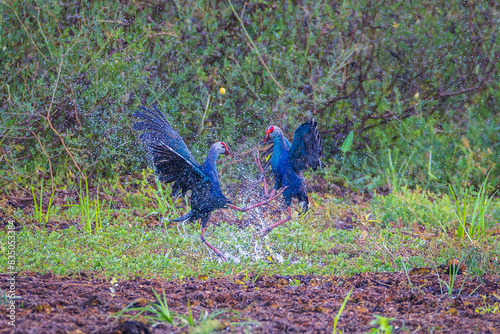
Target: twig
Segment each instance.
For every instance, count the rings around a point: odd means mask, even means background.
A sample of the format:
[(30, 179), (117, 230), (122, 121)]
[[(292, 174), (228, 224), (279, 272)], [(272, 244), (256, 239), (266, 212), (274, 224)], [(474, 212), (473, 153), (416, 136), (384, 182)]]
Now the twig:
[(53, 171), (51, 161), (49, 156), (45, 150), (39, 138), (34, 132), (35, 131), (30, 130), (30, 131), (37, 140), (45, 156), (47, 157), (49, 165), (51, 178), (51, 193), (54, 193), (54, 184)]
[(283, 94), (284, 90), (283, 88), (277, 81), (274, 77), (262, 58), (257, 48), (253, 42), (246, 29), (242, 21), (239, 16), (236, 12), (232, 4), (231, 0), (228, 0), (229, 3), (232, 10), (234, 14), (237, 18), (241, 25), (244, 32), (250, 43), (252, 47), (251, 48), (257, 55), (260, 61), (265, 68), (272, 79), (279, 88), (280, 89), (280, 93)]
[(22, 157), (11, 159), (15, 161), (16, 161), (25, 159), (30, 157), (33, 155), (30, 153), (27, 155)]
[(151, 38), (159, 36), (170, 36), (179, 38), (180, 37), (175, 34), (176, 33), (169, 32), (162, 32), (158, 33), (155, 33), (146, 35), (146, 37)]
[[(337, 103), (338, 101), (347, 99), (353, 96), (354, 93), (358, 90), (359, 86), (351, 92), (351, 94), (340, 96), (338, 96), (329, 100), (325, 102), (323, 107), (317, 110), (317, 113), (320, 113), (324, 111), (327, 107), (328, 106)], [(305, 102), (306, 101), (300, 100), (295, 103), (300, 104), (301, 104)]]
[[(235, 158), (238, 157), (240, 158), (252, 154), (255, 150), (262, 151), (260, 152), (268, 150), (271, 145), (268, 145), (268, 146), (261, 148), (252, 148), (244, 152), (240, 153), (233, 154)], [(244, 160), (241, 159), (233, 159), (225, 163), (225, 164), (221, 171), (221, 173), (224, 173), (229, 167), (229, 166), (240, 162)]]
[(23, 22), (19, 17), (16, 11), (11, 7), (16, 17), (26, 32), (26, 33), (31, 41), (35, 47), (40, 53), (45, 60), (49, 60), (47, 58), (38, 46), (29, 33), (26, 27)]
[(202, 118), (200, 126), (200, 134), (203, 129), (203, 124), (208, 110), (210, 105), (211, 95), (209, 90), (208, 95), (206, 105)]
[(470, 92), (476, 90), (482, 86), (483, 84), (481, 81), (479, 84), (475, 86), (470, 88), (464, 89), (454, 92), (445, 92), (439, 93), (439, 95), (440, 97), (453, 96), (462, 94)]
[(61, 51), (61, 60), (59, 64), (58, 70), (57, 77), (51, 100), (47, 113), (48, 114), (44, 117), (55, 134), (58, 136), (62, 143), (64, 148), (72, 160), (74, 164), (82, 176), (83, 177), (85, 176), (84, 175), (81, 170), (73, 156), (67, 147), (62, 137), (59, 133), (53, 126), (50, 120), (50, 115), (58, 85), (59, 85), (60, 76), (62, 68), (62, 66), (64, 58), (64, 54), (62, 54), (62, 49)]
[(224, 165), (224, 166), (221, 171), (221, 174), (224, 174), (225, 172), (229, 167), (230, 166), (234, 164), (239, 163), (243, 161), (242, 159), (234, 159), (229, 161)]
[(500, 58), (500, 54), (497, 54), (494, 61), (492, 63), (490, 68), (486, 73), (486, 75), (484, 79), (480, 80), (479, 84), (473, 87), (468, 88), (464, 89), (454, 92), (441, 92), (439, 93), (439, 97), (443, 97), (452, 96), (458, 95), (474, 91), (482, 87), (487, 80), (489, 80), (491, 72), (493, 72), (496, 64)]
[[(40, 19), (39, 16), (40, 12), (40, 8), (35, 7), (37, 10), (37, 21), (39, 28), (40, 31), (48, 47), (49, 43), (43, 30), (40, 23)], [(52, 50), (49, 46), (48, 48), (52, 59), (54, 59), (53, 52), (52, 54)]]

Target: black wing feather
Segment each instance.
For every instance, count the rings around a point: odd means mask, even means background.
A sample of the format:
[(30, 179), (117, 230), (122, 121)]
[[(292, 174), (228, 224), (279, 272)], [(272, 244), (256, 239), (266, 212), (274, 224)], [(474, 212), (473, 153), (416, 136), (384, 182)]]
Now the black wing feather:
[(133, 123), (133, 128), (137, 131), (143, 131), (139, 137), (151, 155), (159, 180), (168, 183), (175, 182), (172, 186), (172, 192), (174, 196), (180, 191), (184, 194), (189, 190), (193, 190), (201, 182), (207, 182), (208, 178), (203, 172), (177, 131), (175, 131), (162, 113), (153, 104), (153, 111), (140, 105), (141, 111), (134, 112), (134, 116), (142, 120)]
[(290, 151), (290, 159), (296, 171), (305, 171), (310, 165), (315, 171), (318, 167), (323, 167), (323, 162), (319, 159), (324, 156), (323, 142), (319, 133), (318, 124), (315, 119), (311, 119), (311, 120), (303, 124), (296, 129), (294, 133), (294, 137)]

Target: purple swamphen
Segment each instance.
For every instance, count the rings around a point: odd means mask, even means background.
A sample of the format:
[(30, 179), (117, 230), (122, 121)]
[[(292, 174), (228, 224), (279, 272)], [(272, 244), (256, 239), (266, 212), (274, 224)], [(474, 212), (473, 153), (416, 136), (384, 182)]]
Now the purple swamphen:
[(176, 222), (185, 221), (195, 221), (201, 218), (201, 240), (223, 260), (227, 260), (221, 252), (207, 241), (204, 236), (205, 230), (211, 214), (214, 210), (228, 207), (243, 212), (268, 203), (268, 201), (264, 201), (245, 208), (240, 208), (232, 204), (224, 195), (221, 190), (216, 165), (217, 158), (222, 154), (230, 155), (230, 151), (224, 142), (217, 142), (212, 145), (208, 153), (206, 160), (202, 165), (198, 164), (181, 137), (172, 127), (163, 114), (153, 104), (153, 110), (140, 106), (141, 111), (136, 111), (133, 115), (141, 120), (134, 123), (133, 128), (137, 131), (142, 131), (139, 137), (151, 155), (158, 179), (166, 183), (172, 183), (172, 196), (176, 196), (181, 191), (183, 196), (187, 191), (191, 189), (191, 211), (183, 216), (172, 220)]
[[(269, 226), (256, 234), (263, 236), (267, 235), (271, 230), (291, 219), (291, 206), (292, 198), (297, 198), (300, 202), (302, 206), (302, 214), (306, 213), (308, 209), (308, 196), (304, 178), (302, 174), (309, 166), (316, 170), (318, 166), (323, 168), (323, 164), (320, 159), (324, 154), (323, 143), (319, 133), (317, 121), (313, 119), (298, 127), (295, 131), (292, 144), (285, 138), (281, 129), (275, 126), (270, 126), (267, 130), (263, 143), (266, 143), (268, 139), (273, 139), (272, 155), (269, 162), (271, 166), (275, 181), (274, 188), (269, 196), (271, 201), (277, 196), (276, 192), (281, 189), (287, 208), (287, 217)], [(264, 189), (266, 197), (268, 197), (267, 183), (264, 170), (257, 155), (256, 161), (260, 171), (264, 176)]]

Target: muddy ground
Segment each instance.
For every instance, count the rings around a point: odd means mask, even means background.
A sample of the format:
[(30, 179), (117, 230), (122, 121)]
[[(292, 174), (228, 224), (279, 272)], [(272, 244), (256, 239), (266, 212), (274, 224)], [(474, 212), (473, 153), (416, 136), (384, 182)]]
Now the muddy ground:
[[(339, 321), (338, 328), (347, 333), (363, 333), (376, 326), (370, 324), (376, 314), (396, 318), (392, 323), (395, 332), (428, 333), (500, 333), (500, 310), (487, 312), (480, 308), (500, 302), (500, 276), (490, 276), (467, 279), (459, 296), (458, 291), (465, 275), (459, 275), (455, 285), (454, 296), (447, 296), (444, 285), (439, 283), (436, 273), (428, 269), (414, 269), (409, 274), (413, 288), (409, 284), (406, 273), (384, 274), (358, 274), (347, 278), (303, 276), (288, 277), (276, 276), (237, 276), (208, 280), (204, 277), (180, 281), (164, 281), (157, 279), (135, 279), (118, 281), (113, 297), (110, 282), (95, 274), (81, 274), (70, 277), (59, 277), (51, 274), (21, 273), (16, 280), (17, 295), (22, 297), (22, 307), (18, 302), (15, 327), (9, 325), (5, 306), (0, 306), (0, 333), (159, 333), (188, 332), (187, 328), (180, 329), (166, 323), (152, 328), (139, 322), (126, 324), (109, 316), (121, 310), (130, 303), (140, 306), (154, 299), (152, 288), (159, 292), (165, 291), (171, 312), (187, 314), (188, 299), (195, 317), (205, 310), (211, 311), (222, 308), (237, 310), (240, 318), (255, 321), (259, 324), (244, 326), (229, 325), (230, 320), (221, 318), (220, 327), (232, 332), (281, 333), (331, 333), (335, 316), (349, 290), (353, 287), (353, 292)], [(1, 282), (6, 282), (8, 275), (0, 275)], [(442, 272), (439, 276), (447, 282), (449, 278)]]

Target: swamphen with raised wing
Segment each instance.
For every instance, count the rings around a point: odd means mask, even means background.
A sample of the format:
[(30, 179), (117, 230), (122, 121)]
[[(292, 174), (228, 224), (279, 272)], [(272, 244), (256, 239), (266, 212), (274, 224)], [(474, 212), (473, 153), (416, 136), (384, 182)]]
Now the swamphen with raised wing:
[[(273, 139), (272, 155), (270, 158), (270, 163), (275, 180), (275, 185), (270, 195), (272, 198), (281, 187), (288, 212), (287, 217), (271, 225), (258, 233), (262, 236), (266, 235), (273, 229), (291, 219), (291, 206), (292, 198), (297, 198), (302, 205), (302, 214), (306, 213), (308, 209), (308, 198), (306, 186), (302, 172), (306, 170), (309, 166), (316, 170), (318, 166), (322, 168), (323, 164), (320, 159), (324, 154), (323, 143), (320, 137), (317, 122), (313, 119), (298, 127), (295, 131), (292, 144), (285, 138), (281, 129), (276, 126), (270, 126), (267, 130), (263, 143), (270, 139)], [(267, 198), (268, 194), (265, 173), (260, 161), (257, 156), (256, 162), (259, 168), (264, 177), (264, 190)]]
[(191, 189), (191, 211), (185, 215), (173, 220), (177, 222), (184, 221), (194, 221), (201, 219), (202, 229), (200, 239), (219, 256), (223, 261), (227, 260), (221, 252), (207, 241), (204, 236), (205, 230), (211, 214), (214, 210), (227, 207), (244, 212), (268, 202), (264, 201), (246, 208), (240, 208), (232, 204), (224, 195), (221, 190), (216, 165), (217, 158), (222, 154), (231, 155), (226, 143), (217, 142), (212, 145), (208, 153), (206, 160), (202, 165), (198, 164), (181, 137), (172, 127), (163, 114), (153, 104), (153, 110), (140, 106), (141, 111), (134, 112), (134, 116), (142, 120), (133, 123), (133, 128), (138, 131), (143, 131), (139, 137), (152, 156), (155, 171), (160, 181), (167, 183), (172, 183), (172, 195), (176, 196), (181, 191), (183, 196), (187, 191)]

